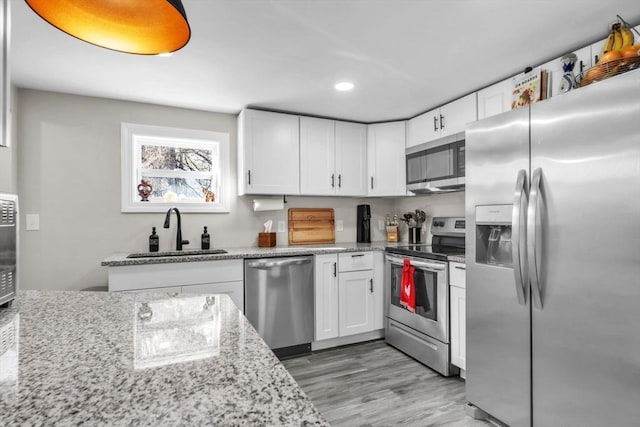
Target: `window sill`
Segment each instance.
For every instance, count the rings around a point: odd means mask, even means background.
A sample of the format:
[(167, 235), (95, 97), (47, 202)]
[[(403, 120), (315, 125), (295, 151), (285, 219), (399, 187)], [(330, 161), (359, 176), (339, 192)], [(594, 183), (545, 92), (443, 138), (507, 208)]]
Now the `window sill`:
[(224, 206), (213, 204), (201, 203), (203, 204), (192, 203), (188, 204), (174, 203), (140, 203), (141, 202), (126, 206), (122, 206), (121, 213), (165, 213), (172, 207), (176, 207), (183, 213), (229, 213), (230, 211), (228, 206)]

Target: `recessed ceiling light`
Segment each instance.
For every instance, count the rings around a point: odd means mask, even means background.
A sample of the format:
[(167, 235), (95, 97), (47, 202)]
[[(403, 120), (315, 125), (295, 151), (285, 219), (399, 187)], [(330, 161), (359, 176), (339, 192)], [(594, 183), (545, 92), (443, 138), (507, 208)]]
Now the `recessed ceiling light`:
[(354, 84), (350, 82), (345, 82), (340, 82), (336, 84), (335, 84), (334, 88), (339, 91), (348, 91), (353, 89), (354, 88)]

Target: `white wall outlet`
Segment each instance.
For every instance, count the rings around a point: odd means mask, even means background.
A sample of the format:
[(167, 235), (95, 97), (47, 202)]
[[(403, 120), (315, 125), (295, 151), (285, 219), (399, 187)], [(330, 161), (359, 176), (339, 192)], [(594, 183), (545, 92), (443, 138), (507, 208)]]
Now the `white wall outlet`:
[(344, 227), (343, 220), (336, 220), (336, 231), (343, 231), (344, 229)]
[(385, 229), (385, 220), (381, 219), (379, 219), (378, 222), (378, 228), (380, 231), (384, 231)]
[(37, 231), (40, 229), (39, 222), (39, 214), (27, 214), (25, 223), (26, 221), (25, 227), (27, 231)]
[(280, 233), (288, 231), (286, 229), (286, 222), (284, 221), (278, 221), (277, 224), (277, 233), (278, 231)]

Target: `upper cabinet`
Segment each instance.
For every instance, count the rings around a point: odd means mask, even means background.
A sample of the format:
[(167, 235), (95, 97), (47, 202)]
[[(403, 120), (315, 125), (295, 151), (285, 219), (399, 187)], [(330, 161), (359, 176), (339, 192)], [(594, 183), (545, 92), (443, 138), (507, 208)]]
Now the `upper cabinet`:
[(429, 111), (408, 121), (407, 126), (407, 147), (411, 147), (429, 141), (464, 131), (466, 124), (477, 120), (477, 106), (476, 93), (472, 93), (437, 109)]
[(366, 183), (366, 125), (308, 117), (300, 117), (300, 156), (301, 194), (310, 195), (363, 196), (367, 194)]
[(502, 113), (511, 109), (511, 98), (513, 90), (513, 79), (509, 78), (500, 82), (478, 91), (477, 95), (478, 105), (478, 119), (480, 120)]
[(284, 114), (247, 109), (242, 111), (238, 118), (238, 189), (239, 195), (248, 194), (284, 194), (295, 195), (300, 194), (299, 119), (297, 115)]
[(368, 180), (367, 184), (369, 196), (407, 196), (406, 187), (405, 162), (405, 121), (398, 121), (368, 125), (367, 151), (368, 163)]

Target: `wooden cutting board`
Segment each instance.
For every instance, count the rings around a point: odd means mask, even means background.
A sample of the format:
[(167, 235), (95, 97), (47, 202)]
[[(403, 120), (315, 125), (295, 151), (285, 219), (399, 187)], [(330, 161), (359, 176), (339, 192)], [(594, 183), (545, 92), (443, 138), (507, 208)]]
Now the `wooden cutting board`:
[(335, 243), (334, 209), (328, 208), (290, 208), (288, 211), (288, 228), (289, 244), (293, 245), (298, 244), (310, 244)]

